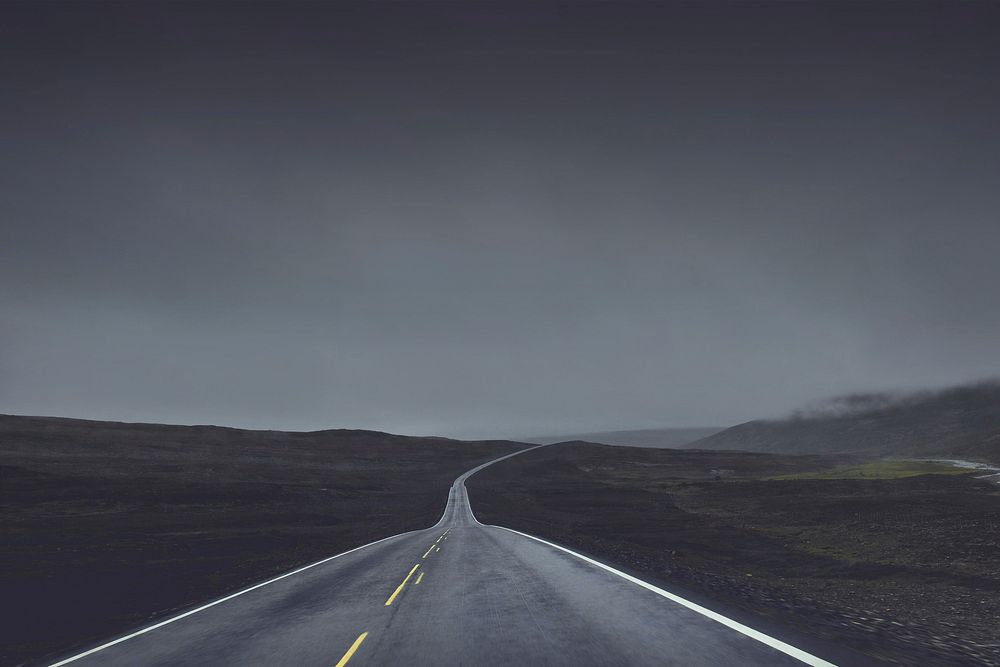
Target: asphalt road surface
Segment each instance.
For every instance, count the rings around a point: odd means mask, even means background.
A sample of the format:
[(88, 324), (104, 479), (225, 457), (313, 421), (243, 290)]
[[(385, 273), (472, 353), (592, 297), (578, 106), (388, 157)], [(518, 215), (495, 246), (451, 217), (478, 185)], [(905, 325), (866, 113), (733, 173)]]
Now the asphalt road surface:
[(372, 665), (768, 665), (828, 665), (832, 663), (649, 584), (538, 539), (499, 527), (480, 525), (471, 511), (463, 482), (483, 465), (455, 480), (442, 518), (435, 527), (394, 536), (310, 565), (54, 663), (58, 665), (143, 666), (164, 665), (337, 667)]

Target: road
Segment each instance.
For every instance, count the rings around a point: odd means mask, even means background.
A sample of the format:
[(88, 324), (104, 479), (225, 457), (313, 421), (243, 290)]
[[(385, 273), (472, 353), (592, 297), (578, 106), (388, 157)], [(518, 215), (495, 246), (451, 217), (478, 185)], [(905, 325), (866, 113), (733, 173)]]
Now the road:
[(556, 546), (507, 529), (479, 524), (470, 508), (464, 481), (491, 461), (460, 476), (452, 486), (442, 519), (434, 527), (394, 536), (321, 561), (59, 661), (55, 665), (145, 666), (162, 665), (344, 667), (370, 665), (803, 665), (833, 664), (657, 588)]

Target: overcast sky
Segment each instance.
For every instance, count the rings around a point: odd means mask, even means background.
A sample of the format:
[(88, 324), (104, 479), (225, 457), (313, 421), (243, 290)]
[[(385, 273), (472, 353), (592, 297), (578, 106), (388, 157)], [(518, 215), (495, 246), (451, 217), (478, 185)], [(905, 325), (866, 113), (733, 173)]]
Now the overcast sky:
[(527, 4), (166, 3), (4, 2), (0, 18), (0, 412), (298, 429), (345, 427), (460, 436), (511, 436), (596, 429), (720, 425), (780, 414), (822, 397), (858, 390), (923, 388), (1000, 375), (1000, 6), (995, 3), (757, 3)]

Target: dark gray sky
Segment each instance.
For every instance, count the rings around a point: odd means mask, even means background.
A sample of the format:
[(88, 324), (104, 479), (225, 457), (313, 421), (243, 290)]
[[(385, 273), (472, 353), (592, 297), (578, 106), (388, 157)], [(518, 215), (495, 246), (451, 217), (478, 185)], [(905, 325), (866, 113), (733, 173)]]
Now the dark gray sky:
[(1000, 375), (1000, 5), (993, 3), (755, 3), (391, 4), (5, 2), (0, 9), (0, 412), (284, 428), (358, 427), (424, 434), (483, 436), (662, 426), (722, 425), (782, 412), (824, 396), (858, 390), (926, 387)]

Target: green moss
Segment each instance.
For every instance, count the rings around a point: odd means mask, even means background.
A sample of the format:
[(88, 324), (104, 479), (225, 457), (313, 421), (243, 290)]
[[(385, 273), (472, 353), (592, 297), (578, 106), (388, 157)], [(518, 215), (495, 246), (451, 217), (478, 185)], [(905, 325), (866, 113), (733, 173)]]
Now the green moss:
[(777, 476), (770, 478), (778, 480), (829, 479), (895, 479), (929, 474), (950, 475), (969, 474), (973, 470), (945, 463), (910, 460), (886, 460), (865, 464)]

